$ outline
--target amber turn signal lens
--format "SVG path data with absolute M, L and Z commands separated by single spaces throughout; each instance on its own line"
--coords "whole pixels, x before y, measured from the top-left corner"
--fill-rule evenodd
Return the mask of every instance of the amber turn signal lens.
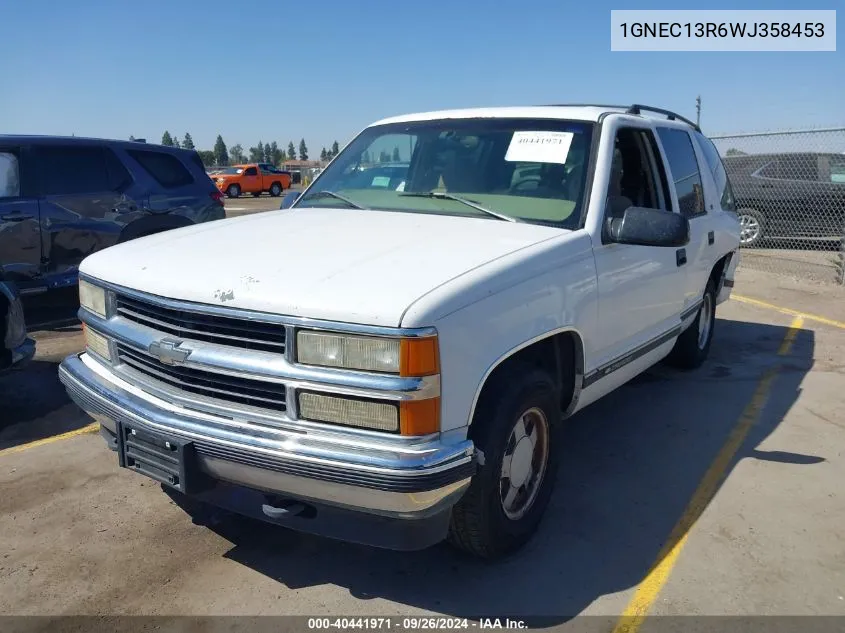
M 410 436 L 419 436 L 439 432 L 440 428 L 439 420 L 440 412 L 440 398 L 433 398 L 424 400 L 404 401 L 400 403 L 400 434 Z
M 400 376 L 416 377 L 433 375 L 439 373 L 438 337 L 426 337 L 424 338 L 410 338 L 402 339 L 400 345 Z

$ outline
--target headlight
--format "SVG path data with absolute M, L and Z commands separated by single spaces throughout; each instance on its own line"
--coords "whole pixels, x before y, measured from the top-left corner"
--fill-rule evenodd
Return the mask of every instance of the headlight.
M 423 376 L 435 374 L 439 372 L 437 337 L 407 338 L 386 338 L 329 333 L 301 330 L 297 334 L 296 348 L 297 362 L 311 365 L 396 374 L 404 376 Z
M 106 297 L 105 290 L 86 281 L 79 279 L 79 293 L 80 305 L 91 311 L 101 317 L 106 319 Z
M 108 339 L 100 333 L 83 324 L 83 330 L 85 334 L 86 346 L 88 350 L 93 352 L 108 361 L 111 361 L 110 349 Z

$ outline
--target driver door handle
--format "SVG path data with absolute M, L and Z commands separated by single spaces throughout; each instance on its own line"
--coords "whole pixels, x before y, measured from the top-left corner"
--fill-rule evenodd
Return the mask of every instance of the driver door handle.
M 687 257 L 685 249 L 681 248 L 676 251 L 676 265 L 679 267 L 685 265 L 687 262 Z

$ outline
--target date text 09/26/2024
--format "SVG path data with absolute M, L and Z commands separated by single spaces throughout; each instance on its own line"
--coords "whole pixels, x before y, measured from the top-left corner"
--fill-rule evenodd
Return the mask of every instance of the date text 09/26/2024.
M 383 630 L 388 631 L 435 630 L 439 631 L 448 630 L 489 629 L 524 629 L 528 626 L 523 620 L 506 618 L 480 618 L 477 622 L 466 618 L 430 617 L 405 617 L 401 618 L 381 617 L 335 617 L 327 618 L 308 618 L 307 630 Z

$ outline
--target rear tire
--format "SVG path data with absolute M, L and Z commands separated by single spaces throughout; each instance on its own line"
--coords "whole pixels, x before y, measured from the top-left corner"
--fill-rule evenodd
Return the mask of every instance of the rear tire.
M 232 198 L 239 198 L 241 191 L 240 186 L 236 184 L 233 184 L 228 187 L 226 191 L 227 197 Z
M 687 370 L 695 369 L 701 366 L 708 356 L 715 326 L 716 293 L 715 282 L 712 278 L 708 281 L 703 298 L 703 302 L 694 321 L 678 338 L 672 350 L 667 358 L 667 364 L 677 368 Z
M 554 488 L 558 462 L 553 441 L 559 431 L 561 416 L 559 390 L 548 374 L 530 365 L 518 364 L 487 385 L 470 430 L 470 437 L 484 456 L 484 464 L 479 466 L 466 493 L 453 509 L 448 539 L 451 544 L 476 557 L 487 559 L 498 558 L 515 551 L 525 544 L 537 530 Z
M 273 183 L 269 191 L 270 195 L 274 197 L 279 197 L 281 194 L 283 190 L 280 184 L 278 183 Z
M 764 238 L 765 222 L 764 217 L 761 213 L 754 209 L 741 209 L 736 212 L 740 223 L 740 245 L 743 247 L 754 247 L 760 245 Z

